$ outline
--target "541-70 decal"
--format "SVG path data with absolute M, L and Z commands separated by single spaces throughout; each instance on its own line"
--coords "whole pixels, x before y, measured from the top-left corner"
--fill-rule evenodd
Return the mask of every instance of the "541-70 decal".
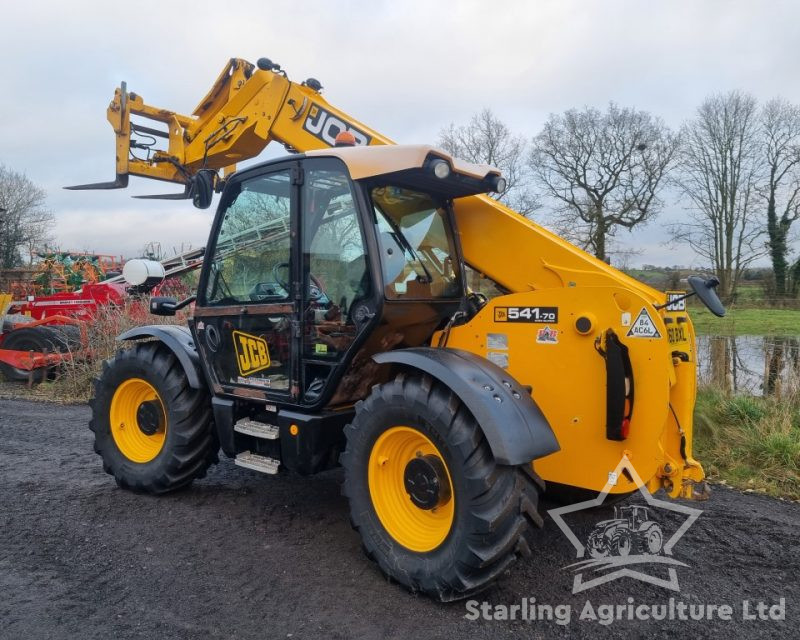
M 515 307 L 496 307 L 494 311 L 494 322 L 539 323 L 549 323 L 554 324 L 558 322 L 558 307 L 530 306 L 519 306 Z

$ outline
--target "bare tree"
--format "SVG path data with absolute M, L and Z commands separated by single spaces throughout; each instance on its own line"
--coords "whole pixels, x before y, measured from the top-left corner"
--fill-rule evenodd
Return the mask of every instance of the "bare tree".
M 45 190 L 35 184 L 23 174 L 11 170 L 0 164 L 0 267 L 5 268 L 15 267 L 22 263 L 21 249 L 30 248 L 35 244 L 44 243 L 49 239 L 49 231 L 54 219 L 53 215 L 45 206 Z
M 787 294 L 788 249 L 788 239 L 791 226 L 800 216 L 800 108 L 780 99 L 773 99 L 764 106 L 762 113 L 763 152 L 766 163 L 765 183 L 758 189 L 766 202 L 766 227 L 769 250 L 773 268 L 775 295 L 780 298 Z
M 655 216 L 662 205 L 658 195 L 676 154 L 678 139 L 661 120 L 644 111 L 619 107 L 612 102 L 604 113 L 594 108 L 574 109 L 549 117 L 542 131 L 534 138 L 529 160 L 529 166 L 543 193 L 556 203 L 556 224 L 562 232 L 602 260 L 607 260 L 608 240 L 620 228 L 632 229 Z
M 673 240 L 687 242 L 699 256 L 711 264 L 720 281 L 719 292 L 724 301 L 733 299 L 744 268 L 766 253 L 763 237 L 763 227 L 756 218 L 756 186 L 760 178 L 759 127 L 756 99 L 739 91 L 708 97 L 698 109 L 695 119 L 685 125 L 683 135 L 684 142 L 679 183 L 691 206 L 691 219 L 672 226 Z
M 527 216 L 536 208 L 536 202 L 528 188 L 525 167 L 525 156 L 528 148 L 524 136 L 513 134 L 504 122 L 498 119 L 490 109 L 486 108 L 473 116 L 468 125 L 457 126 L 451 123 L 448 127 L 440 131 L 438 145 L 452 155 L 472 163 L 487 164 L 500 168 L 506 180 L 506 190 L 493 196 L 517 212 Z

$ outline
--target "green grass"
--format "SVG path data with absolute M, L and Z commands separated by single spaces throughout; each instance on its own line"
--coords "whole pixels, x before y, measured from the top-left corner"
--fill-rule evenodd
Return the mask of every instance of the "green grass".
M 800 335 L 800 310 L 791 309 L 753 308 L 730 308 L 724 318 L 718 318 L 704 308 L 698 308 L 695 304 L 689 312 L 697 334 L 706 335 L 782 335 L 789 336 Z
M 729 395 L 712 388 L 700 388 L 695 411 L 694 454 L 702 462 L 710 479 L 725 482 L 732 487 L 761 491 L 770 495 L 800 500 L 800 395 L 764 398 L 746 395 Z

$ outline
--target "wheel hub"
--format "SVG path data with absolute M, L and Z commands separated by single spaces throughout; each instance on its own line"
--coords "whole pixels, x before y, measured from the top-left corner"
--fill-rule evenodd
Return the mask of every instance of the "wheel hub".
M 155 387 L 142 378 L 129 378 L 120 383 L 114 391 L 108 411 L 108 419 L 112 437 L 120 453 L 131 462 L 140 463 L 147 463 L 155 459 L 164 446 L 167 431 L 169 427 L 166 411 Z
M 454 524 L 457 496 L 447 466 L 446 459 L 432 441 L 422 432 L 414 427 L 400 425 L 387 428 L 373 444 L 368 463 L 368 488 L 375 514 L 390 537 L 397 543 L 409 550 L 422 553 L 433 551 L 446 540 Z
M 139 429 L 147 436 L 152 436 L 161 429 L 163 420 L 163 414 L 159 400 L 146 400 L 139 404 L 136 414 L 136 422 Z
M 425 455 L 416 457 L 409 461 L 404 470 L 404 487 L 414 505 L 425 510 L 431 510 L 446 503 L 450 498 L 450 487 L 444 466 L 440 458 L 434 455 Z

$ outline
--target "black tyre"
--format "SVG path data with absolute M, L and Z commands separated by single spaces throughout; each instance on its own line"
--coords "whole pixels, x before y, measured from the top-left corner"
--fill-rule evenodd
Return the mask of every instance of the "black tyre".
M 80 350 L 82 347 L 81 329 L 75 325 L 63 324 L 65 325 L 55 325 L 50 328 L 59 335 L 66 350 L 73 352 Z
M 347 447 L 340 460 L 345 470 L 344 494 L 349 498 L 352 525 L 360 534 L 365 551 L 386 575 L 412 591 L 420 591 L 443 602 L 467 597 L 485 588 L 519 557 L 531 554 L 526 537 L 532 528 L 543 526 L 538 510 L 538 495 L 543 486 L 529 465 L 514 467 L 497 464 L 482 431 L 471 414 L 449 390 L 428 377 L 400 375 L 391 382 L 374 387 L 368 399 L 357 404 L 355 420 L 345 428 Z
M 2 332 L 8 332 L 12 330 L 13 326 L 21 324 L 28 324 L 35 321 L 33 317 L 20 314 L 7 314 L 2 317 Z
M 50 353 L 65 352 L 69 350 L 69 346 L 65 337 L 58 331 L 52 327 L 44 325 L 32 327 L 24 327 L 8 332 L 2 344 L 2 349 L 17 351 L 33 351 L 39 353 L 46 352 Z M 29 379 L 29 370 L 19 368 L 0 362 L 0 370 L 5 378 L 12 381 L 24 381 Z M 34 371 L 34 381 L 44 381 L 56 370 L 53 366 Z
M 209 466 L 217 461 L 218 444 L 212 426 L 212 413 L 209 395 L 206 391 L 193 389 L 189 386 L 184 370 L 171 351 L 158 342 L 145 342 L 120 352 L 112 359 L 104 362 L 101 376 L 95 380 L 94 398 L 90 402 L 92 413 L 90 428 L 94 433 L 94 450 L 102 457 L 104 470 L 113 476 L 121 488 L 157 494 L 179 489 L 204 476 Z

